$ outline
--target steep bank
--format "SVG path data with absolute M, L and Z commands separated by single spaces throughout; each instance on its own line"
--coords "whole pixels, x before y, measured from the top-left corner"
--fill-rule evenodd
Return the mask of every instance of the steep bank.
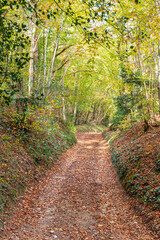
M 128 194 L 136 199 L 132 202 L 138 214 L 143 215 L 146 222 L 148 222 L 150 226 L 160 234 L 160 127 L 151 128 L 146 132 L 142 131 L 145 129 L 140 124 L 125 132 L 121 133 L 114 139 L 115 133 L 108 132 L 104 133 L 105 137 L 109 139 L 113 138 L 112 139 L 110 145 L 110 149 L 112 161 L 116 169 L 122 184 Z
M 58 157 L 73 144 L 76 142 L 76 138 L 73 132 L 71 132 L 68 126 L 61 121 L 51 117 L 52 116 L 44 115 L 39 113 L 34 119 L 33 116 L 25 120 L 24 124 L 18 124 L 10 119 L 5 120 L 1 118 L 0 127 L 0 220 L 1 218 L 0 224 L 2 224 L 4 216 L 7 217 L 8 212 L 8 208 L 13 201 L 22 193 L 31 182 L 39 180 L 44 173 L 53 166 L 55 161 L 57 161 Z

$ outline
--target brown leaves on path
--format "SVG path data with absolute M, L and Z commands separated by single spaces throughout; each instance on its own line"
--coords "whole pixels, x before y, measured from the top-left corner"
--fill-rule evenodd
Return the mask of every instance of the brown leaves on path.
M 4 224 L 4 227 L 1 232 L 1 239 L 11 239 L 16 240 L 20 239 L 27 240 L 49 240 L 53 239 L 62 240 L 81 240 L 79 239 L 90 240 L 94 239 L 98 240 L 102 239 L 127 240 L 153 240 L 159 238 L 148 230 L 142 223 L 142 219 L 135 214 L 130 204 L 128 197 L 122 188 L 111 162 L 107 144 L 102 138 L 101 134 L 89 133 L 77 133 L 78 143 L 64 154 L 54 168 L 49 173 L 47 177 L 42 179 L 37 185 L 29 189 L 14 211 L 10 220 Z

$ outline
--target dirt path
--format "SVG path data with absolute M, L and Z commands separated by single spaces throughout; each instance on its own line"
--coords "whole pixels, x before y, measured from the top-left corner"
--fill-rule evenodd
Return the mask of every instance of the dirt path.
M 102 239 L 127 240 L 150 240 L 157 239 L 142 223 L 140 218 L 136 216 L 129 203 L 127 196 L 120 185 L 116 174 L 111 163 L 107 143 L 102 138 L 100 134 L 86 133 L 77 133 L 78 143 L 64 154 L 49 175 L 35 187 L 29 190 L 23 199 L 18 205 L 12 219 L 7 223 L 2 231 L 3 235 L 1 239 L 26 240 L 48 240 L 55 239 L 59 240 L 63 239 L 65 240 L 94 239 L 98 240 Z

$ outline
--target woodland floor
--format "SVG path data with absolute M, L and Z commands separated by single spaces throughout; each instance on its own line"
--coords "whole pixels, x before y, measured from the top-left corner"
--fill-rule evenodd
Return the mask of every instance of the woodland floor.
M 16 240 L 20 239 L 27 240 L 46 240 L 55 239 L 59 240 L 63 239 L 65 240 L 94 239 L 98 240 L 102 239 L 127 240 L 153 240 L 159 238 L 151 232 L 142 222 L 141 217 L 137 216 L 132 207 L 130 199 L 121 186 L 116 173 L 111 163 L 109 151 L 107 143 L 99 133 L 77 133 L 78 143 L 64 154 L 62 156 L 48 175 L 44 178 L 35 186 L 30 187 L 23 198 L 19 201 L 14 211 L 11 216 L 11 219 L 6 222 L 1 232 L 1 239 L 11 239 Z

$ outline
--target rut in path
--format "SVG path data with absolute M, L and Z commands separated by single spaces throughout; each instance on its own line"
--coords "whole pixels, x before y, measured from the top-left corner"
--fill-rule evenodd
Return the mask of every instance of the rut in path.
M 10 221 L 6 223 L 2 232 L 2 239 L 25 240 L 48 240 L 55 239 L 60 240 L 62 239 L 67 240 L 94 239 L 98 240 L 102 239 L 127 240 L 148 240 L 159 239 L 142 224 L 141 219 L 136 215 L 131 207 L 127 196 L 120 184 L 114 169 L 111 163 L 107 143 L 104 139 L 103 141 L 101 134 L 89 133 L 77 133 L 78 143 L 64 154 L 60 159 L 49 175 L 26 193 L 23 199 L 18 205 Z

